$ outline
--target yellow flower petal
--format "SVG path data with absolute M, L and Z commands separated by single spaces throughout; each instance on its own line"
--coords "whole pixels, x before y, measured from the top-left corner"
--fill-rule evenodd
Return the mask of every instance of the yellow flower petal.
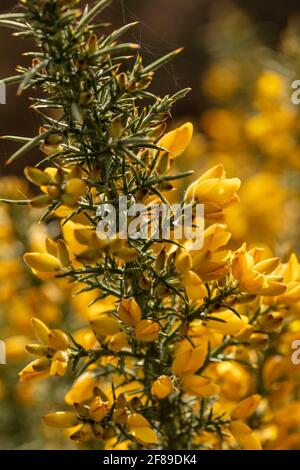
M 233 421 L 230 426 L 230 430 L 233 435 L 243 450 L 262 450 L 262 447 L 258 438 L 256 434 L 244 423 L 240 421 Z
M 190 143 L 193 135 L 193 124 L 189 122 L 175 130 L 168 133 L 162 137 L 158 143 L 158 146 L 162 147 L 167 150 L 171 158 L 179 157 L 186 149 Z
M 44 422 L 49 426 L 53 427 L 64 428 L 69 428 L 74 426 L 78 424 L 78 421 L 76 416 L 75 413 L 59 411 L 59 412 L 50 413 L 44 416 L 43 417 Z
M 201 397 L 209 397 L 219 393 L 221 388 L 219 386 L 200 376 L 192 375 L 184 376 L 182 380 L 182 387 L 184 391 L 190 395 Z
M 235 420 L 245 419 L 246 418 L 254 413 L 261 399 L 261 395 L 255 394 L 250 396 L 243 400 L 235 406 L 231 413 L 231 418 Z
M 58 271 L 61 269 L 61 265 L 58 259 L 51 255 L 47 253 L 26 253 L 24 256 L 24 260 L 25 262 L 29 267 L 42 272 L 53 272 Z
M 157 436 L 154 430 L 151 429 L 151 426 L 147 419 L 141 415 L 137 413 L 132 413 L 128 418 L 127 425 L 129 432 L 137 441 L 143 445 L 148 445 L 157 443 Z

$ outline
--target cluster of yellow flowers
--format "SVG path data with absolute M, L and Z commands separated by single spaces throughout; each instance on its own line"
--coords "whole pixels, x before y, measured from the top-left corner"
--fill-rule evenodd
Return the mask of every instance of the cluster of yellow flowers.
M 84 27 L 106 2 L 99 2 L 81 18 L 73 0 L 68 1 L 69 16 L 64 17 L 66 5 L 57 0 L 55 9 L 48 10 L 48 0 L 43 0 L 43 8 L 63 26 L 51 36 L 46 33 L 56 24 L 36 15 L 41 7 L 40 0 L 27 0 L 24 5 L 27 22 L 39 21 L 39 34 L 45 33 L 45 54 L 49 61 L 38 65 L 38 84 L 66 72 L 71 87 L 51 83 L 44 88 L 50 95 L 50 109 L 53 96 L 59 96 L 64 117 L 56 121 L 46 115 L 47 124 L 33 142 L 40 143 L 48 165 L 45 169 L 30 167 L 25 168 L 25 177 L 40 188 L 41 194 L 26 201 L 34 208 L 46 209 L 43 219 L 50 217 L 49 230 L 44 232 L 43 244 L 26 250 L 24 261 L 37 280 L 39 289 L 62 282 L 62 291 L 70 303 L 74 303 L 82 318 L 47 318 L 43 301 L 30 314 L 32 327 L 38 342 L 26 341 L 26 351 L 36 358 L 20 371 L 21 384 L 56 376 L 70 386 L 64 397 L 67 407 L 64 411 L 48 410 L 43 420 L 47 426 L 61 428 L 76 444 L 105 449 L 157 448 L 164 449 L 300 449 L 300 367 L 292 362 L 293 344 L 298 335 L 300 304 L 300 265 L 295 253 L 285 260 L 273 255 L 271 249 L 242 242 L 237 248 L 230 245 L 231 231 L 224 222 L 227 211 L 239 205 L 240 178 L 227 177 L 219 152 L 216 164 L 198 177 L 185 189 L 181 203 L 204 204 L 205 224 L 203 247 L 195 247 L 190 239 L 150 240 L 122 239 L 118 236 L 103 240 L 97 237 L 97 207 L 124 194 L 145 205 L 151 213 L 152 205 L 173 200 L 173 183 L 179 177 L 173 172 L 182 153 L 188 154 L 194 128 L 189 122 L 166 134 L 165 123 L 170 105 L 160 98 L 148 109 L 141 111 L 135 102 L 135 92 L 141 98 L 155 96 L 145 91 L 151 80 L 150 72 L 158 65 L 143 68 L 139 57 L 132 70 L 121 76 L 113 66 L 120 30 L 101 40 L 93 36 L 92 58 L 90 30 Z M 60 45 L 76 28 L 78 41 L 65 60 L 56 60 Z M 215 114 L 210 126 L 213 132 L 224 131 L 223 123 L 219 125 Z M 35 76 L 31 68 L 21 79 L 25 88 Z M 75 83 L 64 67 L 66 63 L 78 73 Z M 24 296 L 40 299 L 38 295 L 25 285 Z M 77 301 L 69 301 L 69 294 L 75 290 Z M 107 118 L 99 119 L 103 109 L 107 109 Z M 237 136 L 225 130 L 226 139 Z M 136 89 L 128 85 L 135 77 Z M 94 86 L 95 96 L 86 97 Z M 98 79 L 91 85 L 90 76 Z M 57 232 L 50 233 L 53 223 Z
M 293 366 L 289 366 L 291 351 L 291 339 L 297 330 L 297 314 L 300 304 L 300 265 L 294 254 L 285 265 L 278 257 L 266 258 L 262 248 L 247 249 L 246 244 L 234 252 L 227 248 L 230 236 L 226 226 L 215 221 L 222 217 L 224 209 L 238 201 L 239 178 L 227 179 L 222 165 L 217 165 L 191 184 L 186 191 L 185 199 L 204 203 L 207 227 L 204 236 L 204 247 L 196 250 L 190 249 L 188 241 L 179 248 L 157 243 L 156 267 L 160 272 L 172 263 L 180 276 L 182 286 L 189 300 L 190 312 L 186 317 L 178 304 L 178 318 L 170 327 L 167 312 L 169 301 L 168 289 L 155 293 L 163 299 L 161 316 L 157 318 L 145 318 L 137 299 L 132 297 L 118 298 L 112 295 L 96 302 L 89 314 L 90 331 L 85 333 L 83 343 L 71 346 L 66 334 L 60 330 L 51 330 L 37 318 L 32 323 L 40 344 L 29 344 L 25 347 L 29 353 L 39 357 L 19 373 L 22 381 L 53 375 L 65 375 L 70 361 L 77 357 L 87 357 L 83 375 L 73 385 L 66 402 L 74 404 L 77 413 L 57 412 L 45 415 L 45 422 L 52 426 L 72 428 L 71 439 L 85 441 L 93 438 L 107 441 L 110 447 L 116 427 L 124 425 L 129 435 L 144 445 L 157 443 L 158 438 L 145 417 L 135 411 L 150 405 L 141 380 L 146 374 L 146 364 L 141 362 L 144 356 L 144 344 L 159 343 L 165 335 L 173 338 L 169 345 L 173 358 L 171 363 L 162 364 L 165 373 L 151 379 L 152 407 L 159 400 L 182 393 L 202 399 L 218 396 L 213 412 L 226 416 L 224 427 L 233 434 L 231 439 L 226 433 L 225 447 L 231 445 L 233 436 L 243 448 L 261 448 L 258 437 L 244 421 L 258 409 L 254 422 L 266 447 L 276 445 L 278 436 L 284 429 L 275 426 L 277 413 L 273 411 L 284 398 L 283 386 L 288 385 L 287 396 L 292 397 L 299 384 L 293 375 Z M 93 251 L 88 258 L 90 267 L 95 266 L 100 255 L 118 256 L 109 245 L 102 246 L 88 220 L 77 222 L 73 220 L 63 225 L 67 240 L 73 239 L 73 243 L 47 238 L 45 252 L 26 253 L 24 259 L 34 273 L 43 279 L 77 268 L 87 259 L 86 246 Z M 138 390 L 129 405 L 125 399 L 127 387 L 123 385 L 121 394 L 112 396 L 107 381 L 97 380 L 97 370 L 105 365 L 118 366 L 118 357 L 124 361 L 124 377 L 134 375 L 136 382 L 129 381 L 129 395 Z M 189 141 L 180 128 L 164 136 L 166 142 L 172 140 L 172 151 L 181 153 Z M 90 406 L 84 404 L 89 398 L 96 383 L 106 391 L 98 391 Z M 34 180 L 40 179 L 42 188 L 48 171 L 35 170 Z M 200 432 L 196 439 L 205 445 L 206 433 Z M 114 382 L 122 384 L 119 370 L 114 376 Z M 34 168 L 27 168 L 26 173 L 33 180 Z M 287 365 L 279 374 L 278 363 Z M 137 346 L 140 352 L 133 363 Z M 218 446 L 216 436 L 213 446 Z M 125 262 L 119 259 L 119 267 Z M 89 359 L 95 359 L 89 367 Z M 78 402 L 71 399 L 75 395 Z

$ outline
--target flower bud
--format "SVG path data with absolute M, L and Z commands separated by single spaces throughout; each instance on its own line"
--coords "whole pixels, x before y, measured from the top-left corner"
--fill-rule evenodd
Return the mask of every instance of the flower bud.
M 49 145 L 57 145 L 63 142 L 63 138 L 62 134 L 56 133 L 55 133 L 48 135 L 45 139 L 45 143 Z
M 53 183 L 53 182 L 49 175 L 48 175 L 39 169 L 32 167 L 26 167 L 24 171 L 24 173 L 27 179 L 32 183 L 38 186 L 47 185 Z
M 52 199 L 49 195 L 41 195 L 34 198 L 29 201 L 31 207 L 36 208 L 41 208 L 46 207 L 51 203 Z
M 173 386 L 172 381 L 169 376 L 163 375 L 162 375 L 154 382 L 151 388 L 151 394 L 156 397 L 156 398 L 161 399 L 165 398 L 171 394 L 173 390 Z
M 30 354 L 37 356 L 44 356 L 47 352 L 47 348 L 44 346 L 40 344 L 29 344 L 25 346 L 26 351 Z
M 57 351 L 60 350 L 64 350 L 68 348 L 69 346 L 69 341 L 68 337 L 62 330 L 54 329 L 49 332 L 48 337 L 48 341 L 49 347 Z
M 35 270 L 43 272 L 53 272 L 61 270 L 61 265 L 58 259 L 51 255 L 47 253 L 26 253 L 24 256 L 24 260 L 27 265 Z
M 87 187 L 85 182 L 82 180 L 78 178 L 73 178 L 69 180 L 68 180 L 65 185 L 64 190 L 67 196 L 75 202 L 80 198 L 85 195 Z
M 65 412 L 61 411 L 59 412 L 49 413 L 43 417 L 44 422 L 49 426 L 61 428 L 67 428 L 75 426 L 79 423 L 75 414 L 70 412 Z
M 121 91 L 124 91 L 126 88 L 128 83 L 128 79 L 126 74 L 122 72 L 117 77 L 117 82 L 119 87 Z
M 85 107 L 86 107 L 90 104 L 91 104 L 94 98 L 94 94 L 89 91 L 85 91 L 80 94 L 79 101 L 79 105 L 84 108 Z
M 98 42 L 96 34 L 92 34 L 89 38 L 87 44 L 87 48 L 88 52 L 92 55 L 96 53 L 98 49 Z
M 139 279 L 138 284 L 141 289 L 146 291 L 150 289 L 151 285 L 151 280 L 145 275 L 143 273 Z
M 119 139 L 122 134 L 123 130 L 123 126 L 121 120 L 119 119 L 115 119 L 113 122 L 109 132 L 110 136 L 114 141 Z
M 128 346 L 128 338 L 125 332 L 119 332 L 111 337 L 108 344 L 108 348 L 112 351 L 117 352 L 124 348 L 124 347 Z

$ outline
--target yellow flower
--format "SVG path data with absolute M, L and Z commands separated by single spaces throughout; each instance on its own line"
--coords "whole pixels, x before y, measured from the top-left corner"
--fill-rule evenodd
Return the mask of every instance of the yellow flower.
M 168 153 L 171 159 L 180 156 L 186 149 L 190 143 L 193 135 L 193 125 L 189 122 L 182 126 L 177 129 L 166 134 L 160 139 L 157 145 L 165 149 Z
M 26 253 L 24 256 L 24 260 L 27 265 L 31 268 L 37 271 L 46 272 L 55 272 L 61 270 L 61 264 L 58 259 L 51 255 L 47 253 Z
M 25 175 L 28 180 L 32 183 L 38 186 L 44 185 L 53 184 L 53 181 L 50 176 L 45 173 L 41 170 L 37 168 L 31 167 L 25 167 L 24 172 Z
M 76 414 L 71 412 L 70 412 L 58 411 L 60 412 L 56 412 L 50 413 L 44 416 L 43 417 L 44 422 L 49 426 L 53 427 L 62 428 L 70 428 L 75 426 L 78 424 L 78 420 Z
M 156 397 L 156 398 L 161 399 L 165 398 L 171 394 L 173 390 L 173 386 L 171 378 L 165 375 L 161 375 L 163 376 L 158 377 L 152 385 L 151 390 L 151 394 Z
M 112 351 L 117 352 L 124 348 L 124 347 L 128 346 L 128 338 L 125 332 L 119 332 L 111 337 L 108 344 L 108 348 Z
M 93 317 L 90 321 L 90 324 L 93 330 L 97 335 L 102 336 L 113 335 L 121 331 L 122 327 L 118 321 L 114 316 L 110 314 L 103 313 L 98 316 Z
M 57 351 L 60 350 L 64 350 L 68 348 L 69 346 L 69 341 L 68 337 L 62 330 L 54 329 L 49 331 L 48 336 L 48 343 L 50 347 L 51 348 Z
M 69 340 L 67 335 L 63 331 L 58 329 L 54 329 L 50 330 L 45 323 L 40 320 L 36 318 L 32 318 L 32 324 L 36 337 L 40 340 L 43 345 L 47 346 L 56 351 L 68 349 L 69 345 Z
M 92 371 L 86 371 L 81 375 L 73 382 L 72 386 L 65 396 L 65 402 L 70 405 L 72 405 L 75 403 L 81 403 L 87 401 L 92 397 L 93 389 L 99 384 L 99 380 Z
M 146 342 L 150 342 L 154 341 L 157 337 L 160 330 L 160 327 L 158 323 L 150 320 L 142 320 L 136 325 L 135 330 L 135 338 L 139 341 Z
M 22 370 L 19 374 L 19 379 L 23 382 L 44 378 L 48 376 L 50 372 L 51 362 L 50 360 L 46 362 L 44 360 L 43 363 L 40 359 L 36 359 L 36 360 L 30 363 L 24 368 Z
M 35 335 L 44 345 L 48 345 L 48 339 L 50 332 L 50 330 L 45 323 L 40 320 L 36 318 L 32 318 L 31 322 Z
M 109 408 L 109 404 L 108 402 L 104 402 L 100 396 L 96 396 L 93 400 L 90 406 L 90 415 L 93 420 L 99 422 L 101 422 L 104 418 Z
M 188 271 L 183 274 L 182 278 L 182 282 L 185 289 L 187 295 L 190 300 L 198 300 L 202 299 L 207 296 L 207 290 L 204 285 L 201 279 L 196 273 L 192 271 Z
M 52 358 L 51 364 L 50 373 L 51 376 L 55 375 L 60 376 L 64 376 L 67 370 L 69 359 L 68 353 L 60 350 L 61 351 L 56 351 Z
M 46 253 L 31 252 L 33 253 L 25 253 L 24 258 L 25 263 L 31 268 L 32 272 L 42 279 L 50 278 L 55 276 L 55 273 L 60 271 L 64 268 L 68 267 L 71 263 L 71 255 L 68 247 L 64 240 L 59 240 L 56 242 L 50 238 L 46 237 L 45 241 L 45 245 Z
M 181 274 L 185 274 L 189 272 L 192 268 L 192 258 L 190 254 L 186 251 L 180 250 L 176 252 L 175 265 L 176 271 Z
M 207 344 L 193 347 L 189 341 L 183 340 L 179 345 L 177 349 L 175 354 L 175 358 L 172 364 L 172 369 L 175 374 L 179 376 L 190 375 L 197 371 L 203 364 L 207 354 Z
M 246 398 L 236 405 L 232 411 L 231 412 L 231 419 L 235 420 L 239 420 L 247 418 L 255 412 L 259 403 L 261 399 L 261 395 L 255 394 Z
M 129 431 L 129 434 L 133 436 L 140 444 L 144 445 L 157 444 L 157 436 L 155 432 L 151 427 L 149 421 L 140 414 L 134 413 L 128 416 L 127 426 Z
M 277 275 L 275 270 L 279 266 L 280 260 L 279 258 L 273 258 L 262 260 L 262 250 L 257 249 L 253 249 L 247 252 L 245 243 L 235 254 L 232 263 L 232 273 L 235 279 L 239 281 L 239 288 L 243 291 L 253 293 L 257 295 L 272 296 L 279 295 L 286 291 L 286 287 L 283 283 L 283 276 Z
M 188 394 L 193 396 L 202 397 L 209 397 L 218 394 L 220 391 L 220 387 L 216 384 L 213 383 L 207 379 L 200 376 L 194 375 L 187 375 L 182 378 L 182 389 Z
M 233 421 L 230 425 L 230 430 L 233 435 L 243 450 L 259 450 L 263 449 L 257 436 L 246 424 L 241 421 Z
M 36 378 L 41 378 L 48 375 L 57 375 L 62 376 L 66 373 L 69 361 L 69 352 L 67 351 L 69 347 L 69 341 L 67 335 L 61 330 L 51 330 L 40 320 L 36 318 L 32 318 L 32 324 L 35 334 L 42 344 L 32 344 L 26 345 L 26 350 L 31 354 L 41 357 L 27 366 L 21 371 L 20 376 L 21 380 L 30 380 Z M 39 372 L 41 371 L 46 373 L 38 376 L 33 372 Z
M 186 192 L 185 197 L 186 201 L 189 202 L 193 201 L 199 203 L 205 204 L 205 217 L 216 220 L 220 220 L 222 217 L 222 210 L 239 201 L 239 198 L 236 192 L 240 189 L 241 181 L 237 178 L 227 179 L 223 165 L 219 164 L 209 170 L 205 173 L 193 183 L 189 187 Z
M 281 265 L 275 273 L 283 277 L 283 281 L 287 287 L 286 291 L 272 300 L 280 304 L 288 305 L 292 305 L 300 301 L 300 265 L 297 257 L 294 252 L 290 257 L 287 263 Z
M 118 314 L 122 322 L 126 325 L 134 327 L 138 324 L 141 319 L 141 315 L 142 315 L 141 309 L 135 299 L 131 298 L 129 299 L 122 299 L 119 304 L 118 310 Z
M 229 270 L 229 251 L 225 250 L 225 246 L 228 242 L 231 236 L 231 234 L 226 230 L 226 226 L 221 224 L 213 224 L 204 231 L 204 243 L 203 248 L 196 250 L 191 250 L 190 253 L 192 257 L 193 265 L 193 271 L 204 281 L 217 279 L 227 274 Z

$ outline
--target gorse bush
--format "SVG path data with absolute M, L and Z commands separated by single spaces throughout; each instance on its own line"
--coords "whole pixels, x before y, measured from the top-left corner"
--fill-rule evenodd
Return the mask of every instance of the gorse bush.
M 60 221 L 61 233 L 57 238 L 46 237 L 44 251 L 28 251 L 23 258 L 35 276 L 46 282 L 53 278 L 64 278 L 77 288 L 77 296 L 90 296 L 88 327 L 78 340 L 76 332 L 50 327 L 42 319 L 32 318 L 32 326 L 38 342 L 26 344 L 27 353 L 37 357 L 20 372 L 21 381 L 68 375 L 73 384 L 65 397 L 68 409 L 46 413 L 43 419 L 47 425 L 67 429 L 72 440 L 101 448 L 222 449 L 234 448 L 257 449 L 274 447 L 291 438 L 300 422 L 285 422 L 285 414 L 300 408 L 296 397 L 300 379 L 291 360 L 291 344 L 296 331 L 300 297 L 300 268 L 295 254 L 285 264 L 277 257 L 266 258 L 262 249 L 243 246 L 233 253 L 228 246 L 231 234 L 223 223 L 226 208 L 238 203 L 239 178 L 228 178 L 221 162 L 188 185 L 179 206 L 204 204 L 205 226 L 203 246 L 196 248 L 190 239 L 176 240 L 176 221 L 172 218 L 169 238 L 123 238 L 119 226 L 115 237 L 99 237 L 100 206 L 110 203 L 118 214 L 120 197 L 125 197 L 128 211 L 136 203 L 145 205 L 151 221 L 155 216 L 156 205 L 167 204 L 175 182 L 191 173 L 174 173 L 173 161 L 183 153 L 192 139 L 193 127 L 190 122 L 168 133 L 166 129 L 173 105 L 190 90 L 184 90 L 170 96 L 158 97 L 149 91 L 154 73 L 180 51 L 175 51 L 149 65 L 144 65 L 136 44 L 118 41 L 134 24 L 124 26 L 108 34 L 97 17 L 110 0 L 102 0 L 80 11 L 75 0 L 23 0 L 17 13 L 1 15 L 0 22 L 17 30 L 17 35 L 33 38 L 39 51 L 27 54 L 33 57 L 31 68 L 18 67 L 18 76 L 7 78 L 5 83 L 18 83 L 18 94 L 30 88 L 41 92 L 32 99 L 32 105 L 42 125 L 35 138 L 9 137 L 22 144 L 8 162 L 16 160 L 35 147 L 40 147 L 41 157 L 37 167 L 25 167 L 26 178 L 41 190 L 39 195 L 27 200 L 2 199 L 3 203 L 25 204 L 44 209 L 42 221 Z M 200 223 L 195 214 L 190 229 Z

